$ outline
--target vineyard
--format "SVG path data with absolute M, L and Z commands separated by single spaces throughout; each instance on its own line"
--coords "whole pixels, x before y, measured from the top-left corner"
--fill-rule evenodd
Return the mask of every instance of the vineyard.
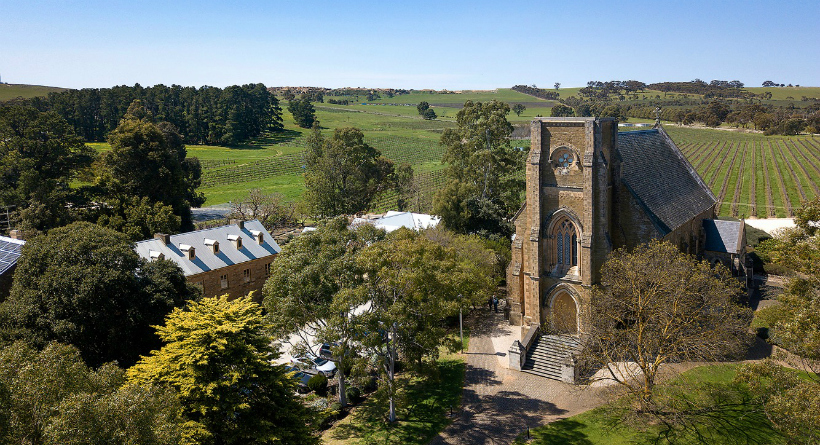
M 668 132 L 690 162 L 718 198 L 720 215 L 744 218 L 792 217 L 802 203 L 820 194 L 820 140 L 805 136 L 789 137 L 777 137 L 717 131 L 669 128 Z

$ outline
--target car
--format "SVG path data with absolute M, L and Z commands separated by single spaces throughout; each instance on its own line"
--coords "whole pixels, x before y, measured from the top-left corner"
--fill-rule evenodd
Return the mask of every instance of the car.
M 311 353 L 309 353 L 304 356 L 297 356 L 292 359 L 292 363 L 303 370 L 308 369 L 314 369 L 326 376 L 326 377 L 331 378 L 335 375 L 336 369 L 336 364 L 329 360 L 316 356 Z
M 291 366 L 285 366 L 286 371 L 292 374 L 292 378 L 296 381 L 297 385 L 297 391 L 301 393 L 307 393 L 311 391 L 308 386 L 308 382 L 315 373 L 310 373 Z

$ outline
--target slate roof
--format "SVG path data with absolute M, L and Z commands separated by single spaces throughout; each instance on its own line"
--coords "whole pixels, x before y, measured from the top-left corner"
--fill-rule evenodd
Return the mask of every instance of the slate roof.
M 703 225 L 706 235 L 705 250 L 710 251 L 736 254 L 740 253 L 743 246 L 742 234 L 743 222 L 739 221 L 733 221 L 705 219 Z
M 660 128 L 649 130 L 622 132 L 618 134 L 617 150 L 622 162 L 621 167 L 622 181 L 643 208 L 663 237 L 715 204 L 717 199 L 665 132 Z
M 170 235 L 170 242 L 167 246 L 161 239 L 153 239 L 136 242 L 134 250 L 143 258 L 149 260 L 161 253 L 167 259 L 176 262 L 184 272 L 185 276 L 189 276 L 277 254 L 282 250 L 277 243 L 258 220 L 244 222 L 244 228 L 240 229 L 239 225 L 235 224 L 174 235 Z M 187 258 L 184 251 L 180 249 L 180 245 L 192 246 L 195 250 L 195 257 L 192 261 Z M 206 240 L 219 242 L 219 252 L 214 254 L 209 246 L 205 244 Z M 242 238 L 242 248 L 236 249 L 229 237 L 237 237 Z M 260 245 L 252 232 L 261 232 L 264 242 Z
M 15 266 L 21 254 L 22 248 L 26 241 L 0 236 L 0 276 Z
M 373 220 L 369 220 L 362 218 L 355 218 L 351 225 L 356 226 L 362 224 L 371 224 L 380 229 L 391 232 L 400 228 L 405 227 L 417 231 L 423 229 L 434 227 L 439 223 L 440 217 L 424 214 L 408 212 L 388 211 L 383 217 Z

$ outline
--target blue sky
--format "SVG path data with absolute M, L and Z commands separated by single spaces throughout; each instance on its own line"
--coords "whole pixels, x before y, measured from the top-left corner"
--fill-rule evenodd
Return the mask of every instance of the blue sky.
M 0 75 L 5 82 L 72 87 L 107 87 L 120 84 L 216 86 L 260 82 L 270 86 L 299 85 L 334 87 L 349 86 L 454 89 L 490 89 L 521 84 L 581 86 L 590 80 L 636 79 L 644 82 L 701 80 L 740 80 L 750 86 L 759 86 L 764 80 L 820 87 L 820 2 L 814 1 L 506 1 L 206 1 L 152 1 L 0 0 Z

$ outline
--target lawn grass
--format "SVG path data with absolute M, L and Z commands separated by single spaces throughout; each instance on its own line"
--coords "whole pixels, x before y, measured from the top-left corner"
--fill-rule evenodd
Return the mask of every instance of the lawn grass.
M 620 416 L 624 412 L 612 409 L 614 405 L 605 406 L 531 430 L 532 442 L 526 442 L 526 436 L 520 436 L 515 443 L 592 445 L 597 444 L 661 444 L 666 443 L 687 444 L 783 444 L 787 441 L 776 431 L 758 406 L 749 401 L 749 395 L 743 386 L 734 386 L 738 390 L 720 404 L 715 404 L 709 414 L 692 421 L 688 427 L 671 429 L 658 422 L 645 418 L 640 421 L 624 422 Z M 678 394 L 691 400 L 705 398 L 717 388 L 726 388 L 732 383 L 738 368 L 737 364 L 703 366 L 690 370 L 678 377 L 672 384 L 659 387 L 659 391 L 672 390 L 680 385 L 690 391 Z
M 408 372 L 397 378 L 400 388 L 397 400 L 397 420 L 393 425 L 386 422 L 387 400 L 378 393 L 374 393 L 348 416 L 323 433 L 322 438 L 323 443 L 329 445 L 380 444 L 426 444 L 451 422 L 450 413 L 457 412 L 460 408 L 465 369 L 465 363 L 462 355 L 455 353 L 443 353 L 436 363 L 436 367 L 431 376 L 410 376 Z M 464 350 L 468 350 L 469 332 L 465 327 Z
M 19 97 L 24 99 L 36 97 L 46 96 L 51 92 L 57 92 L 66 90 L 66 88 L 55 87 L 35 85 L 13 84 L 0 84 L 0 101 L 14 99 Z

